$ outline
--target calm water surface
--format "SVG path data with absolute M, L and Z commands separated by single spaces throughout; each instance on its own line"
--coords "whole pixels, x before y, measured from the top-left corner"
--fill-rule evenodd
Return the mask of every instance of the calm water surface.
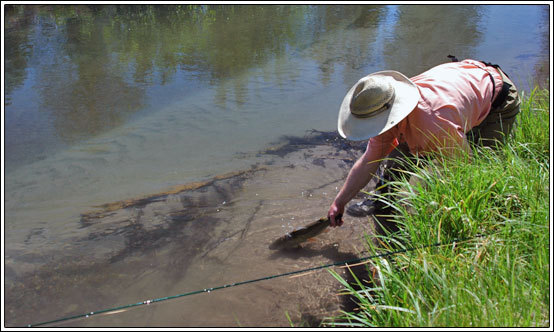
M 4 241 L 7 288 L 19 286 L 30 302 L 40 294 L 27 280 L 40 268 L 53 271 L 61 250 L 72 259 L 80 259 L 91 252 L 111 251 L 118 244 L 96 241 L 80 222 L 82 214 L 97 205 L 134 198 L 166 190 L 172 186 L 205 180 L 222 173 L 246 169 L 268 161 L 267 156 L 258 154 L 287 136 L 303 136 L 309 130 L 335 131 L 338 108 L 346 91 L 362 76 L 377 70 L 394 69 L 410 77 L 447 60 L 446 55 L 486 60 L 500 64 L 521 89 L 526 91 L 533 82 L 544 83 L 549 77 L 549 7 L 534 5 L 487 6 L 483 5 L 247 6 L 26 6 L 5 6 L 4 190 Z M 266 179 L 264 186 L 279 188 L 280 192 L 252 193 L 242 198 L 246 209 L 258 210 L 280 195 L 300 195 L 302 185 L 315 187 L 320 174 L 308 175 L 282 188 L 283 179 Z M 59 317 L 38 307 L 26 315 L 19 314 L 26 301 L 7 303 L 6 322 L 18 325 Z M 98 287 L 99 265 L 109 269 L 110 262 L 99 259 L 90 264 L 89 278 L 80 280 L 83 289 Z M 72 312 L 87 310 L 86 300 L 58 298 L 53 306 Z M 161 276 L 151 275 L 140 289 L 154 297 Z M 199 273 L 180 283 L 201 286 L 207 275 Z M 132 325 L 136 316 L 105 323 L 121 326 Z M 186 318 L 165 318 L 176 325 L 187 325 Z M 138 325 L 156 325 L 161 320 L 151 317 Z M 260 325 L 268 318 L 262 315 L 249 324 Z M 115 302 L 111 298 L 95 304 L 103 307 Z M 169 258 L 162 248 L 155 261 Z M 284 208 L 271 212 L 277 216 L 291 212 Z M 235 324 L 232 318 L 221 321 L 222 326 Z M 324 207 L 332 198 L 330 194 L 320 202 Z M 131 302 L 142 294 L 132 294 L 125 299 Z M 239 230 L 244 224 L 227 226 Z M 104 292 L 112 292 L 111 286 L 104 286 Z M 245 258 L 243 267 L 253 263 Z M 195 322 L 190 325 L 211 325 Z M 284 322 L 276 319 L 274 326 Z

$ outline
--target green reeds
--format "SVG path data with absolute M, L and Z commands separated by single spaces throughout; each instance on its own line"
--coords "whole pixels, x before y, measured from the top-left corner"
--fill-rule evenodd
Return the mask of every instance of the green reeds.
M 407 180 L 394 183 L 398 190 L 398 194 L 380 198 L 392 204 L 396 212 L 391 219 L 400 225 L 399 231 L 367 240 L 371 251 L 379 253 L 405 248 L 422 248 L 373 261 L 378 271 L 372 287 L 360 282 L 350 285 L 336 273 L 330 271 L 345 287 L 344 291 L 359 305 L 358 310 L 324 320 L 324 326 L 434 327 L 550 327 L 549 254 L 549 194 L 550 158 L 549 135 L 549 90 L 534 89 L 528 96 L 522 96 L 522 103 L 516 126 L 503 147 L 496 149 L 473 147 L 472 157 L 439 158 L 434 162 L 420 161 L 426 164 L 406 176 L 420 180 L 410 185 Z M 355 278 L 372 279 L 372 273 Z

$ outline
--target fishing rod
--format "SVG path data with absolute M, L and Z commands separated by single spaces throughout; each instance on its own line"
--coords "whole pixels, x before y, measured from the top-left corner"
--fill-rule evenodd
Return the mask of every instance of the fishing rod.
M 81 318 L 88 318 L 92 316 L 101 314 L 122 312 L 126 309 L 146 305 L 193 295 L 203 293 L 209 293 L 213 291 L 253 283 L 271 279 L 314 271 L 335 266 L 353 264 L 372 259 L 386 257 L 422 249 L 447 245 L 451 245 L 456 243 L 468 241 L 492 235 L 493 233 L 488 234 L 478 234 L 470 238 L 456 239 L 448 243 L 438 243 L 417 247 L 406 248 L 394 251 L 343 261 L 331 263 L 313 267 L 264 277 L 260 278 L 213 287 L 170 296 L 147 300 L 131 304 L 95 311 L 85 313 L 56 319 L 33 324 L 26 325 L 26 327 L 34 327 L 63 322 Z

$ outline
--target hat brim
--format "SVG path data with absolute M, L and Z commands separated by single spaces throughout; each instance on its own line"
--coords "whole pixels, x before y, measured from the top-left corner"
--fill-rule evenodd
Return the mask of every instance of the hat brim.
M 341 136 L 350 140 L 364 140 L 372 137 L 377 136 L 393 127 L 406 117 L 416 106 L 420 97 L 419 91 L 415 84 L 409 80 L 406 76 L 399 72 L 395 71 L 380 71 L 366 76 L 360 79 L 348 92 L 343 100 L 339 111 L 338 124 L 338 131 Z M 366 118 L 360 118 L 353 115 L 350 111 L 350 104 L 356 86 L 362 81 L 374 76 L 381 76 L 383 80 L 388 80 L 395 90 L 395 97 L 392 106 L 387 110 L 372 117 Z

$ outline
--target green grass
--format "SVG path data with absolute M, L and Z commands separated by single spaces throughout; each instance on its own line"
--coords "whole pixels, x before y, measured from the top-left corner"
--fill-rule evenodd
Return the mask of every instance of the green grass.
M 359 308 L 353 312 L 345 312 L 339 316 L 325 319 L 323 326 L 433 327 L 550 327 L 550 284 L 549 280 L 550 258 L 549 197 L 550 158 L 549 133 L 549 91 L 536 89 L 527 96 L 522 96 L 522 103 L 516 126 L 502 149 L 474 148 L 472 158 L 463 157 L 428 164 L 414 173 L 425 185 L 408 185 L 406 181 L 393 184 L 404 194 L 388 198 L 399 212 L 392 218 L 401 225 L 399 232 L 379 237 L 378 242 L 368 239 L 368 245 L 373 252 L 380 253 L 406 248 L 419 248 L 376 260 L 378 283 L 371 288 L 361 280 L 351 286 L 333 271 L 329 270 L 344 286 L 344 292 L 355 300 Z M 372 276 L 369 272 L 365 279 L 371 280 Z

